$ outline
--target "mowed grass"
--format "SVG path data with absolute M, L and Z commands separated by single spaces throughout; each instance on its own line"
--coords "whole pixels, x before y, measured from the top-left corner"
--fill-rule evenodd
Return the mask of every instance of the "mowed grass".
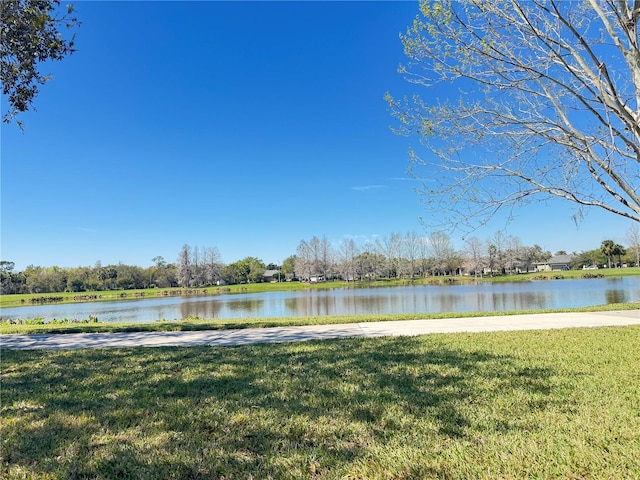
M 152 348 L 67 351 L 2 351 L 2 402 L 0 422 L 2 478 L 201 479 L 467 479 L 526 478 L 619 479 L 640 478 L 640 327 L 627 327 L 323 341 L 224 348 Z

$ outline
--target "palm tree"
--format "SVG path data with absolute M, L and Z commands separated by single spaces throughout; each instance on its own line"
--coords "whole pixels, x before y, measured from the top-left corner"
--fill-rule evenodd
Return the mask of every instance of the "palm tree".
M 611 256 L 615 254 L 616 247 L 615 243 L 611 240 L 606 240 L 604 241 L 603 241 L 600 248 L 602 253 L 607 257 L 608 261 L 608 267 L 611 268 Z
M 618 267 L 621 267 L 622 265 L 621 257 L 626 254 L 626 249 L 622 246 L 618 244 L 615 244 L 611 254 L 618 257 Z

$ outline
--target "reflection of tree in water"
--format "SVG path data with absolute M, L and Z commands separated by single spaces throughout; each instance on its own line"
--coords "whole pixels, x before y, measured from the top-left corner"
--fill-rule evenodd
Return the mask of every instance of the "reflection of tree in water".
M 325 295 L 321 296 L 309 295 L 311 296 L 302 296 L 291 298 L 286 298 L 284 301 L 286 310 L 288 314 L 296 316 L 308 316 L 335 315 L 337 311 L 336 305 L 337 299 L 334 297 Z
M 623 303 L 629 301 L 625 291 L 618 289 L 609 289 L 611 290 L 606 290 L 605 295 L 607 305 L 608 304 L 619 303 Z
M 492 310 L 499 311 L 516 310 L 539 309 L 548 308 L 553 301 L 552 292 L 502 292 L 502 293 L 492 293 Z
M 228 310 L 236 312 L 255 313 L 259 311 L 262 307 L 264 303 L 264 299 L 251 298 L 253 299 L 241 299 L 229 301 L 225 303 L 225 306 Z
M 288 314 L 298 316 L 344 315 L 348 315 L 374 313 L 389 313 L 393 311 L 390 301 L 391 296 L 368 295 L 364 296 L 341 294 L 342 295 L 327 294 L 325 295 L 316 295 L 302 296 L 284 299 L 285 307 Z M 399 299 L 405 296 L 398 296 Z
M 378 289 L 374 292 L 341 290 L 302 292 L 289 296 L 252 295 L 246 298 L 239 296 L 229 299 L 181 303 L 179 312 L 181 317 L 197 316 L 203 318 L 215 318 L 293 316 L 355 315 L 362 314 L 463 312 L 478 311 L 505 311 L 569 307 L 595 304 L 628 302 L 634 295 L 632 289 L 618 283 L 622 288 L 605 288 L 603 284 L 595 285 L 590 279 L 578 283 L 547 283 L 539 290 L 523 291 L 523 285 L 498 287 L 503 291 L 495 291 L 494 287 L 480 286 L 472 287 L 458 286 L 411 288 Z
M 207 301 L 187 302 L 180 303 L 180 312 L 181 318 L 193 317 L 208 318 L 215 318 L 219 317 L 223 306 L 222 302 L 214 300 Z

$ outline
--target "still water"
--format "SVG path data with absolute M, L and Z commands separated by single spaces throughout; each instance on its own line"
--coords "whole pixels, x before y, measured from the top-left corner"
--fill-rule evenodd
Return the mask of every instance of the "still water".
M 538 281 L 496 284 L 437 286 L 416 286 L 373 288 L 357 288 L 257 293 L 195 297 L 175 297 L 90 303 L 17 307 L 1 309 L 2 319 L 32 318 L 57 319 L 70 318 L 87 319 L 91 314 L 104 322 L 150 322 L 162 319 L 171 320 L 189 317 L 214 318 L 224 319 L 250 317 L 262 318 L 294 316 L 458 312 L 569 308 L 623 302 L 640 301 L 640 277 L 624 277 L 618 278 Z

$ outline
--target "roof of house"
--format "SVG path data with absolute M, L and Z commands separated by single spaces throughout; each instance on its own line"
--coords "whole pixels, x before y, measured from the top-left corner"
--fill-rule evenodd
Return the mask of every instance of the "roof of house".
M 265 270 L 264 275 L 266 277 L 272 277 L 277 275 L 281 272 L 278 270 Z
M 543 262 L 543 263 L 548 264 L 569 264 L 573 259 L 573 255 L 557 255 L 550 258 L 547 262 Z

